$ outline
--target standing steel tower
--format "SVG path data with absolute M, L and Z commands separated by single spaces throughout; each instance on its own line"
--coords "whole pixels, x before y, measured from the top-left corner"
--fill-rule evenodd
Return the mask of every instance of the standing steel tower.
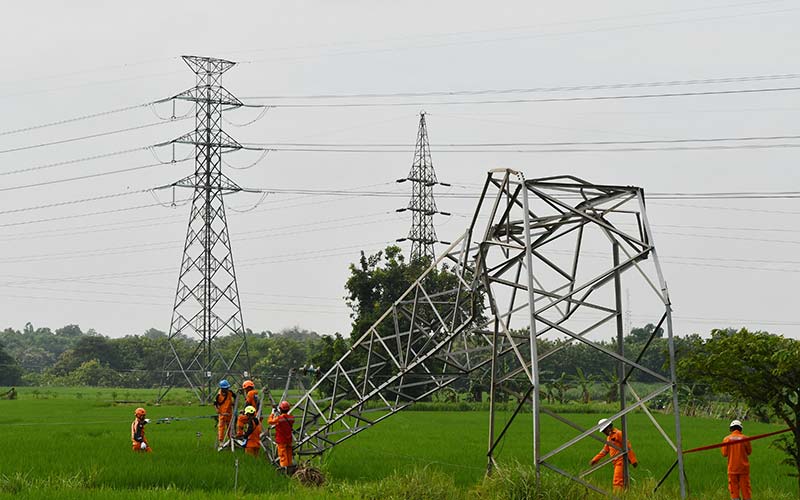
M 411 259 L 415 260 L 425 257 L 432 261 L 435 257 L 434 246 L 438 241 L 433 222 L 433 216 L 438 213 L 444 215 L 450 215 L 449 213 L 437 211 L 436 205 L 433 194 L 433 186 L 440 184 L 446 186 L 450 184 L 438 183 L 432 162 L 425 116 L 425 112 L 421 112 L 413 162 L 409 175 L 405 178 L 400 179 L 396 182 L 412 181 L 412 196 L 407 207 L 396 211 L 401 212 L 408 210 L 412 212 L 412 224 L 408 236 L 397 240 L 402 241 L 408 240 L 412 241 L 411 252 Z
M 205 57 L 183 56 L 184 60 L 196 75 L 196 86 L 177 95 L 173 99 L 195 102 L 195 129 L 172 142 L 193 145 L 195 150 L 195 173 L 168 185 L 193 189 L 193 196 L 169 334 L 170 351 L 165 367 L 165 378 L 159 400 L 177 383 L 174 378 L 176 374 L 184 378 L 201 402 L 209 402 L 218 378 L 248 376 L 249 358 L 223 196 L 243 189 L 221 172 L 222 153 L 240 149 L 241 145 L 222 130 L 221 125 L 223 109 L 237 108 L 243 104 L 220 84 L 221 76 L 236 63 L 230 61 Z M 227 358 L 217 349 L 218 337 L 233 335 L 235 350 Z M 188 355 L 179 347 L 185 337 L 200 338 L 196 346 Z

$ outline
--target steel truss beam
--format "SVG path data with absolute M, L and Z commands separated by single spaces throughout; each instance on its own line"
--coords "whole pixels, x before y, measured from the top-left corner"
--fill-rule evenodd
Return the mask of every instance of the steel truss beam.
M 608 418 L 619 421 L 621 430 L 627 435 L 627 415 L 640 409 L 648 415 L 659 433 L 678 456 L 681 494 L 685 498 L 670 300 L 646 216 L 643 191 L 638 187 L 597 185 L 569 176 L 529 180 L 513 170 L 490 171 L 470 226 L 352 346 L 295 404 L 293 411 L 297 418 L 295 449 L 301 455 L 317 455 L 464 377 L 484 377 L 490 393 L 490 419 L 487 458 L 488 472 L 497 466 L 496 450 L 515 420 L 526 414 L 532 415 L 532 458 L 538 475 L 542 466 L 604 494 L 612 495 L 587 478 L 600 467 L 574 472 L 556 461 L 560 453 L 588 438 L 601 441 L 598 426 L 585 428 L 541 404 L 541 363 L 571 343 L 582 343 L 618 367 L 620 410 Z M 670 370 L 663 374 L 640 363 L 653 338 L 636 354 L 623 352 L 621 281 L 623 277 L 643 280 L 655 294 L 654 302 L 664 309 L 657 326 L 665 326 L 669 348 L 665 361 Z M 674 444 L 650 414 L 645 403 L 671 391 L 676 435 Z M 540 430 L 541 417 L 550 417 L 570 428 L 560 445 L 544 450 Z M 457 286 L 433 295 L 428 288 L 428 276 L 446 262 L 457 277 Z M 627 386 L 633 372 L 645 373 L 662 385 L 642 398 Z M 516 410 L 502 429 L 496 428 L 498 404 L 504 392 L 517 398 Z M 608 263 L 591 266 L 584 262 L 589 238 L 593 245 L 606 244 Z M 617 341 L 614 349 L 598 342 L 591 335 L 612 324 Z M 548 335 L 558 335 L 561 342 L 546 352 L 538 352 Z
M 241 102 L 221 86 L 221 75 L 236 63 L 205 57 L 183 56 L 184 61 L 197 75 L 196 86 L 177 95 L 173 99 L 195 102 L 195 129 L 172 142 L 193 145 L 195 150 L 195 172 L 169 186 L 193 188 L 192 202 L 169 334 L 170 351 L 165 366 L 165 378 L 159 398 L 163 398 L 172 386 L 183 379 L 201 402 L 208 402 L 214 393 L 216 381 L 226 377 L 237 379 L 248 374 L 250 364 L 236 276 L 223 196 L 227 193 L 243 191 L 238 185 L 222 173 L 222 153 L 239 149 L 241 145 L 221 129 L 223 110 L 242 106 Z M 224 357 L 216 346 L 220 336 L 235 336 L 238 347 L 230 358 Z M 200 339 L 192 353 L 182 357 L 177 347 L 186 337 Z

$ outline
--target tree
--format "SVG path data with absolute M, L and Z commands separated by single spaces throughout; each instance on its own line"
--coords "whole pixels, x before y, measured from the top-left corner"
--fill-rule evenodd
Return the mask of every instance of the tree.
M 359 265 L 350 264 L 351 274 L 345 285 L 347 291 L 346 300 L 352 311 L 353 326 L 350 337 L 356 339 L 365 333 L 421 275 L 431 264 L 427 258 L 415 259 L 407 263 L 398 246 L 389 246 L 384 250 L 370 256 L 361 253 Z M 440 268 L 432 270 L 426 277 L 424 283 L 425 289 L 430 296 L 456 288 L 460 279 L 445 265 Z M 430 318 L 425 319 L 435 322 L 436 318 L 426 310 L 417 312 L 423 315 L 430 314 Z M 462 300 L 466 300 L 470 297 L 467 291 Z
M 106 365 L 101 364 L 96 358 L 88 361 L 84 362 L 69 375 L 70 382 L 76 385 L 89 386 L 112 387 L 119 385 L 120 378 L 118 374 Z
M 590 390 L 595 379 L 595 375 L 586 375 L 580 367 L 576 367 L 576 375 L 572 376 L 572 380 L 581 393 L 581 403 L 587 404 L 591 402 L 591 397 Z
M 680 375 L 696 382 L 708 384 L 714 391 L 731 395 L 756 409 L 769 410 L 792 430 L 792 436 L 783 438 L 779 444 L 789 457 L 784 462 L 795 467 L 800 487 L 800 341 L 764 332 L 751 332 L 746 329 L 735 331 L 731 329 L 714 329 L 710 340 L 695 339 L 693 347 L 679 362 Z
M 21 379 L 22 374 L 22 370 L 14 358 L 5 351 L 3 345 L 0 343 L 0 385 L 17 385 Z
M 626 340 L 629 340 L 634 343 L 645 343 L 650 337 L 656 329 L 655 325 L 649 323 L 643 327 L 635 327 L 631 329 L 630 334 L 626 336 Z M 659 327 L 655 334 L 654 338 L 663 338 L 664 329 Z
M 565 372 L 562 372 L 560 376 L 551 383 L 553 388 L 555 391 L 557 399 L 559 403 L 564 404 L 567 402 L 567 392 L 574 387 L 571 383 L 570 378 Z
M 426 272 L 432 262 L 427 258 L 413 259 L 407 263 L 398 246 L 389 246 L 384 250 L 368 257 L 362 251 L 359 263 L 350 265 L 351 274 L 345 285 L 347 303 L 352 311 L 351 316 L 353 320 L 350 341 L 354 342 L 367 332 L 383 314 L 390 310 L 395 302 Z M 452 292 L 458 288 L 461 279 L 446 265 L 432 269 L 421 280 L 430 303 L 421 298 L 413 312 L 414 325 L 429 324 L 434 330 L 440 323 L 440 318 L 458 312 L 453 308 L 453 302 L 458 299 L 460 304 L 469 305 L 482 302 L 483 296 L 473 298 L 471 290 L 462 290 L 459 295 Z M 378 336 L 394 336 L 395 330 L 403 332 L 412 328 L 412 315 L 397 314 L 396 321 L 383 321 L 375 328 Z M 366 364 L 366 349 L 357 349 L 345 361 L 345 370 Z M 380 373 L 371 372 L 373 376 L 392 376 L 400 370 L 392 365 L 385 365 Z M 445 370 L 441 360 L 429 359 L 425 366 L 433 372 Z M 424 385 L 412 386 L 404 390 L 408 396 L 427 391 Z M 482 315 L 472 319 L 477 324 L 484 320 Z M 474 309 L 477 314 L 482 314 L 483 307 L 479 305 Z M 465 319 L 458 315 L 458 320 Z

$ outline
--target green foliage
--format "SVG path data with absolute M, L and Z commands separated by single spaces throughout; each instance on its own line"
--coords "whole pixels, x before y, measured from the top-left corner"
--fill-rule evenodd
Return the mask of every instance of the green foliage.
M 402 295 L 430 266 L 430 262 L 427 258 L 416 259 L 407 263 L 398 246 L 389 246 L 385 249 L 367 257 L 362 251 L 358 265 L 350 264 L 350 275 L 345 285 L 347 292 L 346 300 L 348 305 L 352 310 L 351 316 L 353 321 L 350 339 L 356 339 L 365 333 Z M 425 276 L 424 287 L 430 297 L 443 291 L 454 289 L 458 283 L 458 277 L 446 266 L 434 269 Z M 418 314 L 426 314 L 427 311 L 418 311 Z M 431 313 L 430 321 L 436 321 Z
M 516 462 L 496 470 L 479 484 L 473 492 L 475 498 L 491 500 L 583 500 L 591 498 L 586 488 L 562 476 L 551 473 L 545 472 L 540 475 L 540 480 L 537 485 L 535 470 L 532 466 Z
M 783 440 L 783 449 L 789 456 L 800 479 L 800 341 L 764 332 L 751 332 L 747 330 L 716 329 L 709 340 L 695 339 L 690 352 L 682 358 L 679 364 L 681 375 L 697 382 L 708 384 L 714 391 L 726 393 L 745 402 L 753 408 L 768 409 L 793 430 L 793 438 Z
M 378 481 L 362 483 L 348 483 L 332 489 L 332 493 L 340 495 L 346 498 L 365 500 L 402 500 L 457 499 L 464 498 L 464 492 L 456 486 L 452 478 L 440 471 L 431 469 L 427 467 L 416 467 L 396 472 Z
M 2 344 L 0 344 L 0 385 L 16 385 L 20 382 L 22 374 L 22 370 L 14 358 L 5 351 Z

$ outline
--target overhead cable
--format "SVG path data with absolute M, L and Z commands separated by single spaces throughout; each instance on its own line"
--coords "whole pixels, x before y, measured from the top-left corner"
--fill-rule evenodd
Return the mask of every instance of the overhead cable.
M 77 176 L 72 177 L 39 182 L 21 185 L 0 188 L 0 192 L 12 191 L 31 188 L 82 180 L 131 172 L 163 166 L 164 162 L 156 162 L 132 167 Z M 180 163 L 188 160 L 190 158 L 183 158 L 170 163 Z
M 414 97 L 433 97 L 466 96 L 496 94 L 536 93 L 570 92 L 579 91 L 611 90 L 641 88 L 739 83 L 793 79 L 800 79 L 800 73 L 787 73 L 785 74 L 774 74 L 716 78 L 638 82 L 630 82 L 603 84 L 541 87 L 519 88 L 436 91 L 373 93 L 333 94 L 289 95 L 272 95 L 253 97 L 245 97 L 245 99 L 330 99 L 363 98 Z
M 431 149 L 432 153 L 442 154 L 451 153 L 465 154 L 488 153 L 494 154 L 503 153 L 521 154 L 570 153 L 638 152 L 644 152 L 720 150 L 744 150 L 751 149 L 755 150 L 770 149 L 790 149 L 800 147 L 800 143 L 746 143 L 729 145 L 720 144 L 692 146 L 625 147 L 593 148 L 578 147 L 574 148 L 508 149 L 497 148 L 493 149 L 481 149 L 477 148 L 471 149 Z M 385 154 L 392 153 L 413 154 L 413 147 L 396 149 L 382 148 L 341 148 L 279 147 L 266 147 L 272 152 L 302 152 L 311 153 L 315 152 L 332 153 L 352 153 Z M 256 149 L 254 146 L 249 149 Z
M 244 107 L 257 107 L 268 106 L 276 108 L 332 108 L 365 107 L 416 106 L 461 105 L 506 104 L 572 102 L 595 101 L 628 100 L 702 96 L 772 93 L 798 91 L 800 87 L 795 86 L 777 87 L 701 91 L 616 95 L 586 96 L 539 98 L 501 99 L 481 100 L 390 102 L 376 102 L 318 103 L 294 103 L 259 105 L 245 104 Z M 260 100 L 269 100 L 268 96 L 251 96 L 243 99 Z
M 0 154 L 15 152 L 34 149 L 56 145 L 67 143 L 81 141 L 101 137 L 149 128 L 163 125 L 170 122 L 159 121 L 146 124 L 103 132 L 82 136 L 65 139 L 22 146 L 0 150 Z M 176 121 L 187 119 L 188 118 L 178 118 Z

